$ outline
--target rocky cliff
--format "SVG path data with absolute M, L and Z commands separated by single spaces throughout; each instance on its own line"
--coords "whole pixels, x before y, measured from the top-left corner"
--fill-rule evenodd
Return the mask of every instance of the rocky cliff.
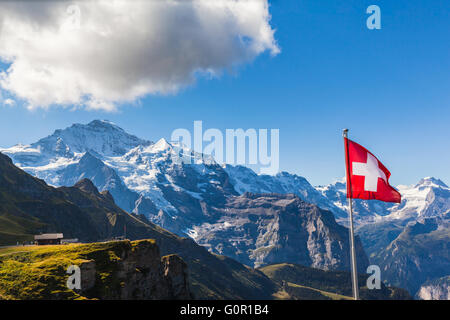
M 187 267 L 183 260 L 175 255 L 160 257 L 159 249 L 154 240 L 131 241 L 121 241 L 78 245 L 18 248 L 25 251 L 12 252 L 0 257 L 0 295 L 13 299 L 140 299 L 192 299 L 189 284 Z M 80 266 L 81 274 L 81 289 L 68 289 L 67 282 L 69 275 L 65 272 L 70 265 Z
M 175 255 L 160 257 L 159 249 L 154 241 L 143 240 L 131 242 L 127 241 L 117 243 L 119 248 L 109 253 L 114 257 L 109 262 L 109 268 L 115 271 L 108 276 L 110 284 L 101 279 L 105 275 L 101 275 L 102 271 L 95 259 L 81 265 L 82 275 L 82 288 L 81 294 L 90 297 L 97 297 L 101 299 L 119 299 L 123 300 L 134 299 L 188 299 L 192 298 L 189 288 L 187 266 L 179 256 Z
M 226 255 L 252 267 L 259 267 L 267 264 L 289 262 L 326 270 L 349 270 L 349 242 L 348 229 L 336 223 L 332 212 L 321 209 L 315 205 L 304 202 L 298 196 L 291 194 L 259 194 L 245 193 L 245 195 L 229 197 L 226 204 L 222 207 L 212 207 L 205 205 L 203 209 L 203 214 L 209 217 L 208 222 L 195 226 L 191 232 L 191 236 L 199 243 L 215 253 Z M 368 264 L 368 260 L 360 241 L 357 236 L 356 245 L 359 272 L 364 273 Z

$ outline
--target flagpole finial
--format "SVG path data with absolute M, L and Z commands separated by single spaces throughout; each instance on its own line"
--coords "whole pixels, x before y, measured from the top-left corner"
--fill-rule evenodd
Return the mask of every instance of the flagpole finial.
M 347 129 L 343 129 L 343 136 L 346 137 L 348 136 L 348 133 L 349 129 L 345 128 Z

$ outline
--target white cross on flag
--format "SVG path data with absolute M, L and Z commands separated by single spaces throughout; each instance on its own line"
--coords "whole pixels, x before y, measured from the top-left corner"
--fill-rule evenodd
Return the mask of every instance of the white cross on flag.
M 347 177 L 347 197 L 369 200 L 374 199 L 386 202 L 392 202 L 401 203 L 401 195 L 396 189 L 389 185 L 389 181 L 390 173 L 384 165 L 369 151 L 360 145 L 346 138 L 345 138 Z

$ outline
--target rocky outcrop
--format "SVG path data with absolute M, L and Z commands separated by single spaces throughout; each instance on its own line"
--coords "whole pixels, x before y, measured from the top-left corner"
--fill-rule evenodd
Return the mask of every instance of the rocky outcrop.
M 160 257 L 159 248 L 152 239 L 132 242 L 126 241 L 119 242 L 116 248 L 108 251 L 110 258 L 108 262 L 108 271 L 103 270 L 101 255 L 94 259 L 84 263 L 80 266 L 82 278 L 81 295 L 92 298 L 129 300 L 144 299 L 191 299 L 192 295 L 189 288 L 187 266 L 181 258 L 175 255 Z
M 17 247 L 17 253 L 10 255 L 0 255 L 0 296 L 7 299 L 30 300 L 62 300 L 85 299 L 114 300 L 165 300 L 192 299 L 187 270 L 187 266 L 179 256 L 173 255 L 161 258 L 159 248 L 155 240 L 145 240 L 133 241 L 116 241 L 54 246 L 41 246 L 31 247 L 29 251 L 20 251 L 22 247 Z
M 169 292 L 169 296 L 183 299 L 187 299 L 191 297 L 191 295 L 189 291 L 189 287 L 187 271 L 187 266 L 183 260 L 178 256 L 174 255 L 163 256 L 162 261 L 163 269 L 164 273 L 164 277 L 168 284 Z

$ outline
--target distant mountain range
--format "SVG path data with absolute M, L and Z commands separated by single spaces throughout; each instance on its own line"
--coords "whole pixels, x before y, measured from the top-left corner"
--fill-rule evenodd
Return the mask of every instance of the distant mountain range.
M 441 180 L 432 177 L 428 177 L 419 181 L 416 185 L 410 186 L 406 186 L 402 185 L 397 187 L 402 196 L 402 202 L 399 204 L 382 202 L 375 200 L 367 201 L 355 200 L 353 208 L 355 215 L 355 219 L 358 225 L 365 225 L 369 223 L 389 221 L 400 221 L 407 222 L 414 221 L 421 218 L 434 217 L 438 217 L 450 211 L 450 188 Z M 327 186 L 316 187 L 322 194 L 336 206 L 346 211 L 348 206 L 346 195 L 346 187 L 345 182 L 336 182 Z
M 109 191 L 118 206 L 124 210 L 154 223 L 181 236 L 189 236 L 213 252 L 230 256 L 245 264 L 256 267 L 271 263 L 288 262 L 320 267 L 326 269 L 344 269 L 348 267 L 345 231 L 330 218 L 327 212 L 332 212 L 337 222 L 345 226 L 347 222 L 347 202 L 344 183 L 338 182 L 326 186 L 314 187 L 303 177 L 285 172 L 273 176 L 257 174 L 247 167 L 216 164 L 210 156 L 195 157 L 194 153 L 181 146 L 161 139 L 155 143 L 135 137 L 109 121 L 94 120 L 88 124 L 75 124 L 63 130 L 56 130 L 53 134 L 30 145 L 18 145 L 0 150 L 11 157 L 17 166 L 54 186 L 71 186 L 84 178 L 89 178 L 100 191 Z M 392 204 L 375 201 L 354 200 L 354 206 L 357 231 L 372 263 L 380 263 L 384 269 L 385 259 L 380 258 L 409 225 L 417 223 L 426 218 L 436 218 L 437 224 L 444 225 L 450 211 L 450 189 L 440 179 L 426 178 L 414 186 L 398 186 L 402 196 L 402 204 Z M 424 259 L 421 269 L 427 280 L 432 280 L 435 261 Z M 193 164 L 180 164 L 176 160 L 181 150 L 195 160 Z M 384 273 L 385 280 L 396 284 L 397 274 L 393 271 Z M 300 253 L 293 254 L 300 238 L 305 244 Z M 408 287 L 406 277 L 400 284 L 408 288 L 414 294 L 418 285 Z M 320 224 L 307 223 L 307 217 L 315 215 Z M 360 251 L 362 266 L 369 262 Z M 302 201 L 318 206 L 307 207 Z M 300 223 L 295 227 L 291 227 L 294 221 Z M 391 253 L 395 256 L 400 250 Z

